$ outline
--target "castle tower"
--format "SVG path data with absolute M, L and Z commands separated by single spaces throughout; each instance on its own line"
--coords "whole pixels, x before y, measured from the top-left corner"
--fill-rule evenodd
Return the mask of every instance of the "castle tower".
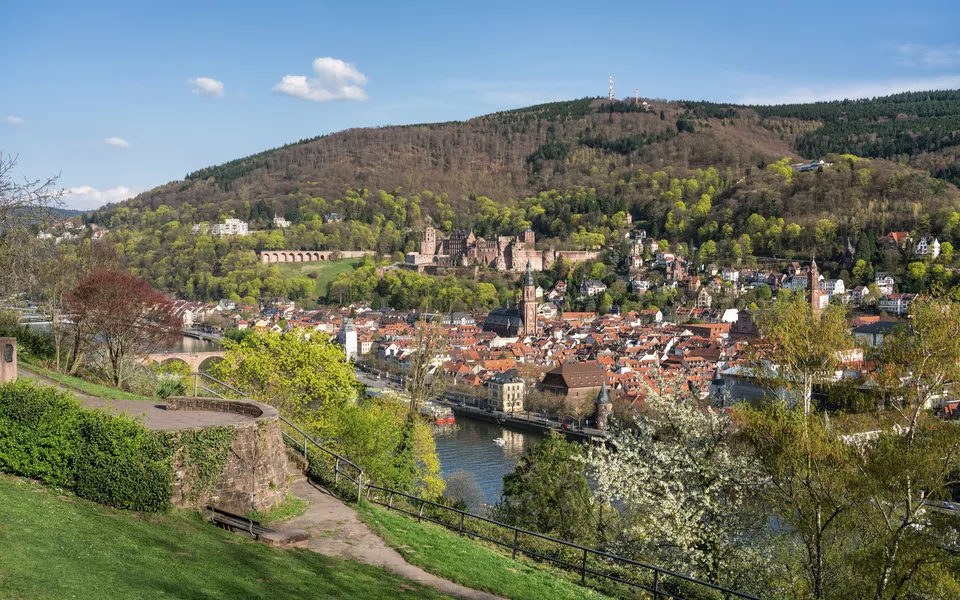
M 537 336 L 537 310 L 536 287 L 533 275 L 531 263 L 528 261 L 522 287 L 522 298 L 520 304 L 520 309 L 523 322 L 523 332 L 524 336 Z
M 434 227 L 427 227 L 424 231 L 422 240 L 420 253 L 426 255 L 433 255 L 437 254 L 436 231 Z
M 816 313 L 820 313 L 823 293 L 819 286 L 819 271 L 814 257 L 811 264 L 808 279 L 808 287 L 810 288 L 811 292 L 810 300 L 812 309 Z
M 523 243 L 527 249 L 533 250 L 535 246 L 535 234 L 533 230 L 529 228 L 523 232 L 522 239 Z
M 594 418 L 595 424 L 595 428 L 601 431 L 607 430 L 608 421 L 613 409 L 612 403 L 605 380 L 595 400 L 595 413 Z

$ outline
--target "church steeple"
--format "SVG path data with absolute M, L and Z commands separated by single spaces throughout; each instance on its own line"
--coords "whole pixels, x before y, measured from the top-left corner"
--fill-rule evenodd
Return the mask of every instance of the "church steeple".
M 808 278 L 808 286 L 810 289 L 810 301 L 812 309 L 816 313 L 820 313 L 823 293 L 819 286 L 819 270 L 814 256 L 812 260 Z
M 523 335 L 534 336 L 537 334 L 537 309 L 536 286 L 533 275 L 532 264 L 528 259 L 525 273 L 522 284 L 522 291 L 520 307 L 523 323 Z

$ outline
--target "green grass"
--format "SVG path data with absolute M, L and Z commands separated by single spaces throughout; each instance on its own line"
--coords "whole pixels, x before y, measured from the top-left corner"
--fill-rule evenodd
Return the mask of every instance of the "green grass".
M 609 597 L 591 589 L 579 586 L 544 568 L 536 568 L 522 562 L 514 560 L 476 542 L 459 536 L 431 523 L 417 523 L 414 519 L 367 505 L 359 510 L 362 519 L 369 525 L 391 546 L 398 550 L 407 561 L 441 577 L 466 586 L 516 600 L 550 600 L 605 599 Z
M 421 598 L 439 599 L 447 596 L 378 568 L 327 557 L 305 550 L 277 550 L 206 524 L 199 514 L 144 515 L 106 508 L 27 481 L 0 475 L 0 598 L 25 599 L 148 599 L 255 598 L 284 600 L 370 598 L 381 600 Z
M 302 515 L 310 505 L 307 501 L 288 494 L 282 502 L 265 513 L 258 511 L 249 511 L 247 517 L 270 526 L 274 526 L 293 518 Z
M 305 277 L 310 273 L 317 273 L 315 293 L 316 297 L 325 297 L 329 286 L 340 273 L 353 271 L 363 263 L 363 259 L 341 259 L 332 261 L 305 263 L 282 263 L 276 264 L 284 278 Z
M 31 370 L 66 387 L 78 392 L 103 399 L 148 401 L 157 402 L 156 398 L 148 397 L 130 393 L 119 389 L 90 382 L 80 378 L 67 375 L 39 366 L 33 363 L 24 363 L 24 368 Z

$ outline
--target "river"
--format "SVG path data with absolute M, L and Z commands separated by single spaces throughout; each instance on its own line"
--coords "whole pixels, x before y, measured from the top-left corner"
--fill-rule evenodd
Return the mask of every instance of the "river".
M 544 438 L 540 433 L 510 429 L 497 424 L 478 420 L 458 414 L 456 418 L 458 428 L 452 432 L 438 432 L 435 438 L 438 454 L 445 477 L 460 469 L 474 475 L 483 492 L 486 503 L 493 505 L 500 499 L 503 476 L 513 471 L 519 459 L 528 448 L 534 446 Z M 503 446 L 494 443 L 493 439 L 501 437 L 506 441 Z
M 191 337 L 183 336 L 176 345 L 166 352 L 183 353 L 208 352 L 222 350 L 222 346 L 218 343 L 206 340 L 202 340 Z

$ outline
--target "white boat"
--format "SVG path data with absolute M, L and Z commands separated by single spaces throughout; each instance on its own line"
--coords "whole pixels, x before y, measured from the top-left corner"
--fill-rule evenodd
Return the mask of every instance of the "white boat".
M 493 439 L 494 443 L 498 445 L 502 446 L 506 443 L 504 439 L 500 437 Z

